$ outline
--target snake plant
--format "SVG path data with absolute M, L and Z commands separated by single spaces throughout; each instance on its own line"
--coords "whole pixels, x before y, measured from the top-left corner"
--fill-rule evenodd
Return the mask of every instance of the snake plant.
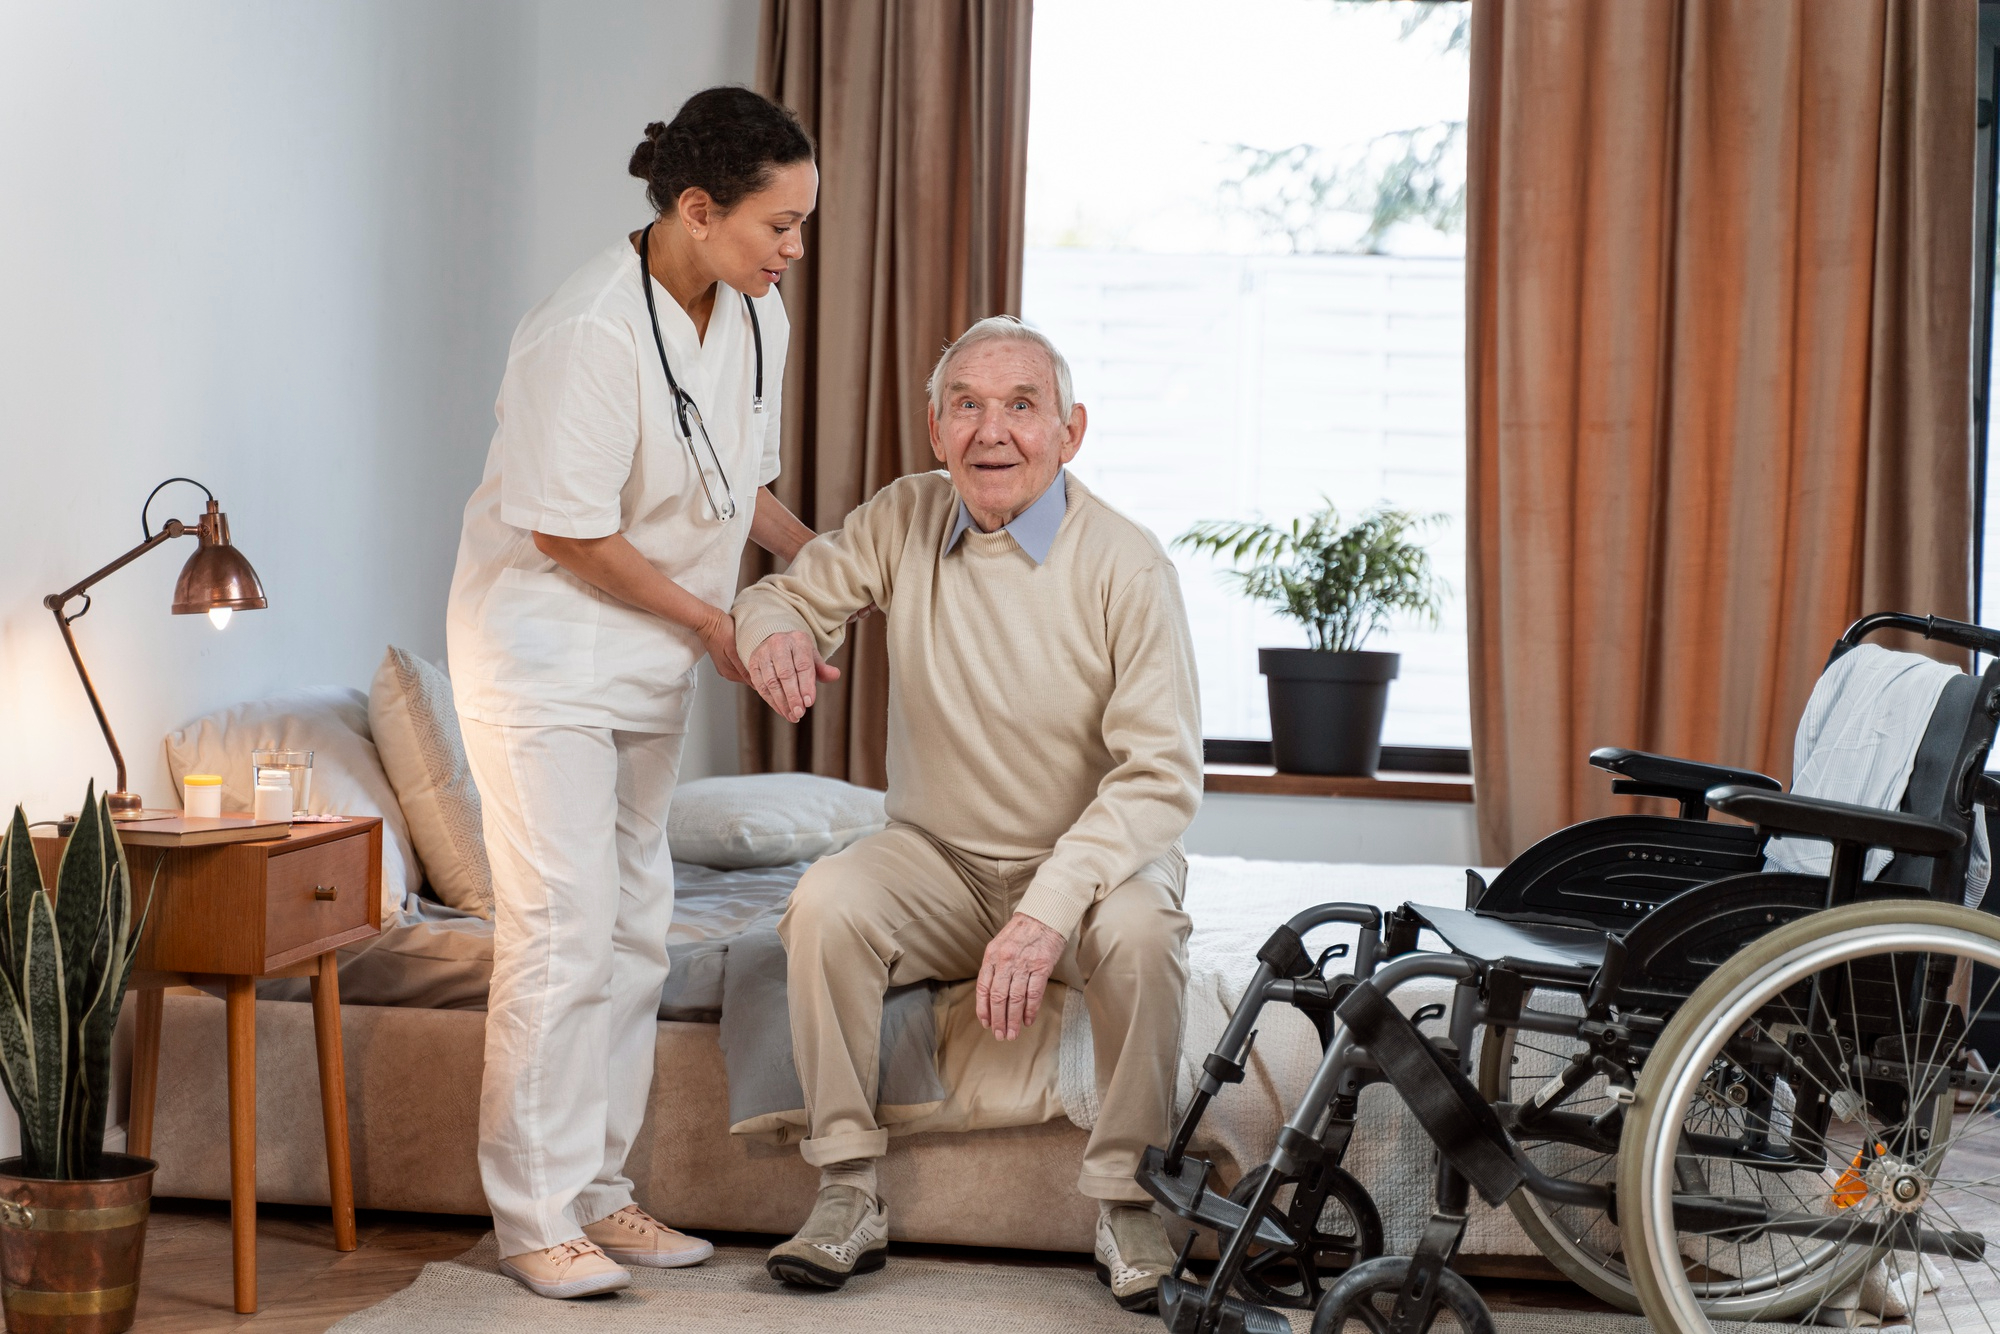
M 26 1174 L 53 1179 L 85 1179 L 99 1175 L 110 1090 L 112 1036 L 143 925 L 133 930 L 131 876 L 107 803 L 96 798 L 93 783 L 62 855 L 53 896 L 44 885 L 24 814 L 18 806 L 0 846 L 0 1079 L 20 1118 Z

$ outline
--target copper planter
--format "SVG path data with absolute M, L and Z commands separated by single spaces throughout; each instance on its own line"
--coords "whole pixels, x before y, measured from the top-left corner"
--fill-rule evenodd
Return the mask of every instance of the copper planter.
M 23 1158 L 0 1159 L 0 1296 L 8 1334 L 118 1334 L 133 1326 L 155 1162 L 122 1154 L 104 1154 L 102 1164 L 106 1176 L 90 1180 L 54 1180 L 22 1175 Z

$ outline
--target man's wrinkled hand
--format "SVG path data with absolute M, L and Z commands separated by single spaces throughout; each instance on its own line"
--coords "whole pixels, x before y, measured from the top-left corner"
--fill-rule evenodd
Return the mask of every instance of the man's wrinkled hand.
M 785 631 L 769 635 L 756 646 L 746 664 L 749 683 L 774 710 L 790 722 L 798 722 L 815 701 L 817 684 L 839 678 L 839 670 L 828 665 L 820 655 L 813 637 L 805 631 Z
M 1012 1040 L 1036 1020 L 1051 973 L 1066 949 L 1066 937 L 1034 917 L 1017 912 L 987 946 L 976 986 L 977 1017 L 981 1024 L 1003 1040 Z

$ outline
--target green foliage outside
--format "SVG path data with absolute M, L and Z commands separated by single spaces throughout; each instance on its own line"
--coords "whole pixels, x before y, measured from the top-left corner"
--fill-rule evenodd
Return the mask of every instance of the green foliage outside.
M 1354 652 L 1397 613 L 1414 615 L 1434 626 L 1438 622 L 1448 585 L 1435 575 L 1427 549 L 1413 534 L 1444 519 L 1386 507 L 1371 510 L 1352 526 L 1345 526 L 1331 502 L 1284 527 L 1265 522 L 1203 520 L 1175 539 L 1174 545 L 1250 567 L 1222 573 L 1246 595 L 1305 625 L 1313 649 Z
M 1305 142 L 1273 150 L 1240 143 L 1231 146 L 1237 172 L 1221 186 L 1230 210 L 1247 216 L 1265 235 L 1285 241 L 1296 254 L 1334 252 L 1379 254 L 1391 229 L 1401 223 L 1419 223 L 1451 236 L 1463 233 L 1465 204 L 1464 121 L 1448 120 L 1379 134 L 1355 152 L 1337 153 Z M 1448 24 L 1438 54 L 1465 56 L 1470 49 L 1470 5 L 1452 0 L 1402 4 L 1401 41 Z M 1368 220 L 1358 237 L 1346 236 L 1357 213 Z M 1336 8 L 1356 9 L 1356 0 L 1335 0 Z
M 1234 144 L 1238 173 L 1222 187 L 1235 210 L 1249 216 L 1265 234 L 1286 240 L 1295 254 L 1336 250 L 1379 254 L 1390 229 L 1403 222 L 1419 222 L 1450 235 L 1464 230 L 1465 190 L 1462 167 L 1454 155 L 1462 151 L 1464 121 L 1451 121 L 1388 133 L 1371 140 L 1358 159 L 1343 159 L 1305 143 L 1274 151 Z M 1368 220 L 1360 235 L 1342 246 L 1331 239 L 1340 230 L 1340 215 L 1363 214 Z

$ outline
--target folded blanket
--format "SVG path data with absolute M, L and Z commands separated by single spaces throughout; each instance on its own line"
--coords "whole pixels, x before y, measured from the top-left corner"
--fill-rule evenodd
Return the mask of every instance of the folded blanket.
M 804 1128 L 803 1095 L 793 1056 L 787 1000 L 785 951 L 775 929 L 749 931 L 730 942 L 724 958 L 720 1040 L 727 1070 L 731 1131 L 740 1134 L 778 1133 Z M 938 1075 L 937 1038 L 933 983 L 891 988 L 885 996 L 881 1033 L 877 1115 L 882 1124 L 913 1120 L 938 1109 L 947 1093 Z

